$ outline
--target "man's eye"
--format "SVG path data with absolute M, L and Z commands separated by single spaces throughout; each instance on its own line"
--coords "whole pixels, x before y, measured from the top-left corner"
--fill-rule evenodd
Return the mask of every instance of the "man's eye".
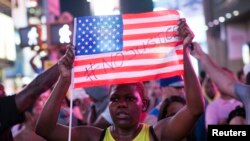
M 111 98 L 110 101 L 113 102 L 118 102 L 118 98 Z
M 129 101 L 134 101 L 137 100 L 133 97 L 127 97 L 126 100 Z

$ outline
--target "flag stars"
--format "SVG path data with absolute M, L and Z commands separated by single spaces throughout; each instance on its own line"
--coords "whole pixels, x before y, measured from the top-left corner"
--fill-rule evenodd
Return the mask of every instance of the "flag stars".
M 77 34 L 76 49 L 77 47 L 76 54 L 78 55 L 96 54 L 101 53 L 114 51 L 118 51 L 122 49 L 122 24 L 122 19 L 118 16 L 101 16 L 97 17 L 85 17 L 81 19 L 81 23 L 78 19 L 77 32 L 76 30 Z M 78 51 L 80 53 L 78 54 L 77 53 Z
M 78 23 L 81 23 L 83 21 L 80 19 L 79 18 Z

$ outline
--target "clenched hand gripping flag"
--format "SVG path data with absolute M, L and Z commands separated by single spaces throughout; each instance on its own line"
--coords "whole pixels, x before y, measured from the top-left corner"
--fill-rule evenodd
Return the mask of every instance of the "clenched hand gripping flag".
M 100 85 L 104 85 L 124 83 L 137 82 L 183 74 L 183 48 L 182 42 L 176 35 L 178 21 L 180 17 L 178 12 L 174 10 L 166 10 L 164 11 L 152 12 L 136 14 L 130 14 L 106 16 L 89 16 L 76 18 L 75 21 L 74 42 L 75 46 L 75 57 L 73 73 L 74 77 L 74 88 L 79 88 Z

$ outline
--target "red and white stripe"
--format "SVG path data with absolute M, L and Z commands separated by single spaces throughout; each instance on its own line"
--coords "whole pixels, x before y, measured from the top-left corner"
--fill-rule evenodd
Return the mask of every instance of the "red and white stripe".
M 173 10 L 167 10 L 163 11 L 153 12 L 138 14 L 126 14 L 122 16 L 124 28 L 123 35 L 123 52 L 98 54 L 92 55 L 76 56 L 74 64 L 74 88 L 79 88 L 91 86 L 102 85 L 136 82 L 173 76 L 183 74 L 183 50 L 182 43 L 179 39 L 175 37 L 178 21 L 180 17 L 177 11 Z

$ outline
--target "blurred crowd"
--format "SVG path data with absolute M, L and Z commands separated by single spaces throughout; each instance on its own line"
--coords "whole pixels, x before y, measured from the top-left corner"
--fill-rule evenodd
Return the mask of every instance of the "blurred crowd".
M 191 54 L 200 61 L 204 69 L 200 73 L 198 79 L 200 84 L 190 83 L 187 89 L 184 76 L 176 76 L 162 79 L 143 82 L 144 90 L 144 95 L 148 100 L 147 108 L 141 113 L 139 121 L 148 125 L 153 126 L 166 119 L 170 119 L 181 121 L 183 120 L 175 118 L 177 114 L 185 111 L 192 115 L 190 121 L 197 118 L 194 128 L 181 140 L 192 141 L 206 141 L 208 125 L 215 125 L 250 124 L 247 116 L 249 104 L 248 103 L 250 66 L 246 66 L 236 74 L 226 68 L 222 68 L 215 64 L 209 56 L 203 52 L 197 43 L 193 43 Z M 61 125 L 69 126 L 70 121 L 70 101 L 69 96 L 62 97 L 58 94 L 60 83 L 69 83 L 60 77 L 69 77 L 62 70 L 66 68 L 70 70 L 65 63 L 70 63 L 65 60 L 63 67 L 58 64 L 43 72 L 20 92 L 16 96 L 12 96 L 5 100 L 3 97 L 6 97 L 3 85 L 0 85 L 0 93 L 1 97 L 0 106 L 1 114 L 12 115 L 10 114 L 22 114 L 23 119 L 17 120 L 18 119 L 8 120 L 1 117 L 0 129 L 1 137 L 12 134 L 14 141 L 43 141 L 45 139 L 35 133 L 35 128 L 39 128 L 42 122 L 36 127 L 39 116 L 43 120 L 47 110 L 53 111 L 51 103 L 55 104 L 55 110 L 58 103 L 50 101 L 44 108 L 46 101 L 52 100 L 56 101 L 53 97 L 48 100 L 52 92 L 61 99 L 60 108 L 57 118 L 57 123 Z M 109 105 L 117 100 L 109 97 L 115 87 L 108 86 L 99 86 L 86 88 L 82 88 L 80 92 L 83 97 L 74 97 L 73 101 L 72 126 L 75 127 L 85 125 L 94 126 L 103 129 L 105 129 L 114 124 Z M 195 94 L 200 85 L 202 89 L 202 97 L 205 102 L 205 108 L 203 113 L 199 108 L 202 108 L 202 104 L 197 105 L 201 107 L 193 107 L 195 103 L 191 103 L 195 98 L 190 94 L 186 94 L 192 92 L 191 86 L 193 86 Z M 59 83 L 54 89 L 50 88 L 58 78 L 60 74 Z M 196 102 L 202 102 L 197 94 Z M 120 113 L 120 117 L 126 117 L 126 114 Z M 7 102 L 11 107 L 3 107 Z M 9 128 L 8 124 L 15 124 L 15 126 Z M 197 112 L 192 110 L 192 108 L 198 108 Z M 155 130 L 158 137 L 158 129 Z M 197 78 L 193 77 L 194 83 Z M 19 111 L 14 113 L 8 111 Z M 193 80 L 188 77 L 188 81 Z M 66 86 L 64 91 L 68 91 Z M 19 117 L 19 115 L 15 115 L 14 117 Z M 52 138 L 55 136 L 50 136 L 48 138 Z M 14 99 L 15 103 L 10 98 Z M 133 98 L 128 100 L 133 101 Z M 40 133 L 45 136 L 41 131 Z M 41 115 L 42 110 L 43 114 Z

